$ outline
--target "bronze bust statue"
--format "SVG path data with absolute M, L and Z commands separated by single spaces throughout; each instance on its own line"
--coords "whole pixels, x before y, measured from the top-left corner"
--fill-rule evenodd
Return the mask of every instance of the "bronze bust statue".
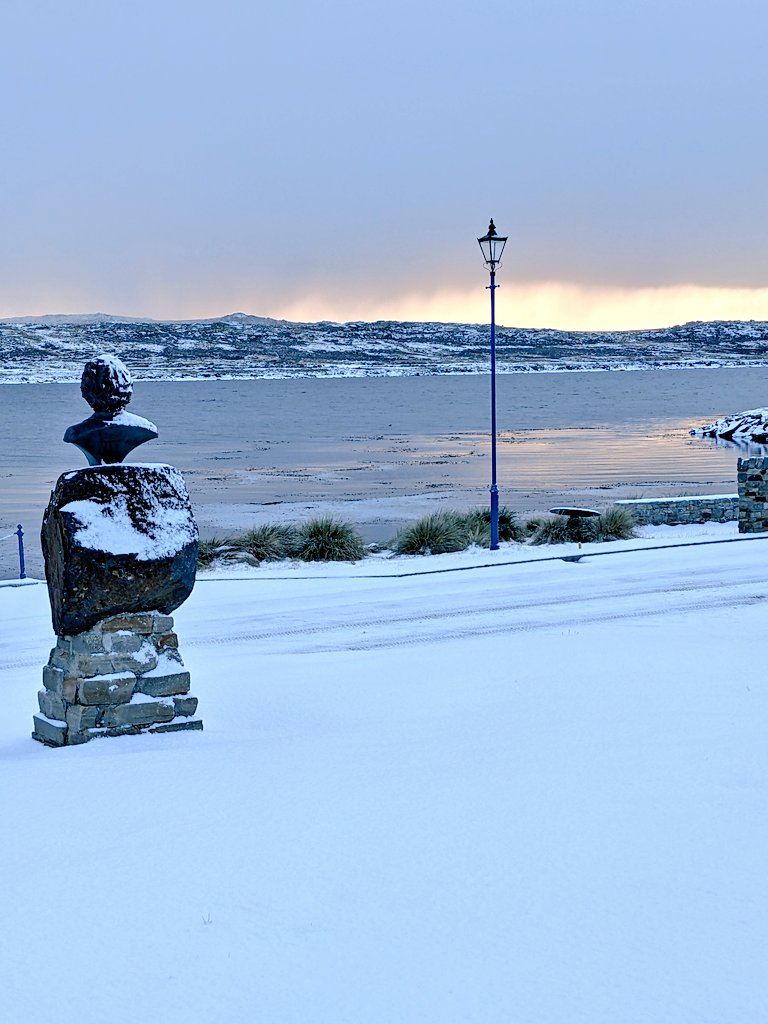
M 83 452 L 90 465 L 121 463 L 128 453 L 141 444 L 158 436 L 157 426 L 143 418 L 126 412 L 125 408 L 132 398 L 133 383 L 129 371 L 116 356 L 103 354 L 86 363 L 81 380 L 81 394 L 94 411 L 91 417 L 65 430 L 64 441 L 73 444 Z

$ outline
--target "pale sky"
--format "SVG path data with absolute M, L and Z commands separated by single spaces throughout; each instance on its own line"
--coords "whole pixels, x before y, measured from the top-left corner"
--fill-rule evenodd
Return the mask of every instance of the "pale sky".
M 498 319 L 507 325 L 606 328 L 661 326 L 690 319 L 768 319 L 768 143 L 766 136 L 768 5 L 764 0 L 360 0 L 216 0 L 6 0 L 0 13 L 2 39 L 0 129 L 0 316 L 94 311 L 159 318 L 190 318 L 238 311 L 295 319 L 426 319 L 483 322 L 487 317 L 486 275 L 477 241 L 492 217 L 509 240 L 499 278 Z

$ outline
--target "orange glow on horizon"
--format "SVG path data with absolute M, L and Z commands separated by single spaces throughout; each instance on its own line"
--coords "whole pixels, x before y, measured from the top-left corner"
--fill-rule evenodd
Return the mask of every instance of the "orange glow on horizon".
M 382 320 L 487 323 L 490 305 L 484 279 L 470 289 L 394 294 L 384 298 L 377 294 L 341 295 L 333 287 L 304 294 L 290 301 L 267 302 L 242 286 L 224 290 L 213 286 L 205 299 L 180 292 L 153 293 L 142 302 L 119 304 L 90 295 L 50 296 L 47 301 L 36 300 L 31 310 L 0 305 L 0 318 L 28 315 L 101 313 L 159 320 L 185 320 L 214 318 L 238 311 L 271 318 L 308 322 L 327 320 L 337 322 Z M 606 287 L 560 282 L 515 282 L 504 278 L 503 272 L 498 275 L 497 323 L 512 327 L 551 328 L 564 330 L 613 331 L 666 327 L 690 321 L 731 320 L 768 320 L 768 288 L 738 288 L 712 287 L 689 284 L 652 287 Z
M 732 288 L 680 285 L 638 288 L 610 288 L 558 282 L 506 283 L 500 273 L 496 304 L 497 323 L 505 326 L 573 330 L 614 331 L 665 327 L 690 321 L 731 320 L 768 320 L 768 289 Z M 313 294 L 283 305 L 269 315 L 289 320 L 310 321 L 388 320 L 485 323 L 489 316 L 488 291 L 480 286 L 470 290 L 395 296 L 389 299 L 334 300 L 321 294 Z

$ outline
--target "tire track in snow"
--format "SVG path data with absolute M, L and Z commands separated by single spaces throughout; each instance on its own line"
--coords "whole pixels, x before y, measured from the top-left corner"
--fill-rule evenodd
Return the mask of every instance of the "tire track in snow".
M 350 652 L 413 646 L 425 643 L 439 643 L 455 640 L 530 632 L 539 630 L 583 626 L 598 623 L 683 614 L 693 611 L 705 611 L 720 607 L 742 607 L 752 605 L 766 599 L 764 595 L 754 595 L 743 599 L 689 603 L 671 608 L 648 608 L 609 614 L 566 618 L 558 621 L 545 619 L 511 624 L 499 624 L 483 627 L 470 628 L 432 635 L 424 634 L 394 638 L 373 639 L 369 641 L 309 647 L 291 652 L 304 654 Z
M 341 619 L 285 629 L 251 631 L 226 635 L 198 636 L 184 643 L 185 648 L 210 644 L 226 646 L 243 642 L 287 641 L 328 635 L 337 632 L 344 635 L 332 644 L 317 644 L 301 648 L 291 647 L 294 653 L 319 653 L 337 650 L 359 650 L 385 646 L 397 646 L 444 638 L 443 634 L 422 629 L 411 637 L 393 637 L 363 642 L 355 634 L 370 629 L 437 625 L 459 619 L 474 622 L 472 626 L 445 634 L 445 639 L 518 632 L 553 626 L 612 620 L 756 603 L 768 597 L 766 593 L 752 594 L 739 598 L 733 592 L 765 584 L 764 575 L 728 584 L 718 582 L 656 586 L 623 591 L 614 590 L 531 601 L 522 599 L 494 605 L 451 608 L 430 612 L 419 611 L 411 614 L 373 617 L 362 619 Z M 537 609 L 562 608 L 598 603 L 636 601 L 640 598 L 668 595 L 680 596 L 714 590 L 725 592 L 719 600 L 685 601 L 673 606 L 661 606 L 656 602 L 639 610 L 602 614 L 590 613 L 580 616 L 568 615 L 553 619 L 525 620 L 524 615 Z M 524 618 L 518 622 L 508 619 L 484 627 L 478 619 L 520 613 Z
M 182 637 L 182 649 L 208 645 L 227 646 L 248 642 L 278 642 L 341 634 L 333 643 L 289 646 L 293 653 L 318 653 L 347 650 L 363 650 L 477 636 L 486 636 L 602 621 L 609 621 L 693 610 L 751 604 L 768 597 L 768 592 L 738 598 L 735 593 L 745 588 L 768 587 L 764 571 L 731 583 L 721 579 L 732 575 L 733 567 L 725 566 L 707 569 L 707 580 L 673 582 L 667 577 L 644 587 L 632 579 L 624 581 L 627 589 L 620 589 L 615 582 L 611 587 L 589 588 L 545 598 L 533 598 L 528 594 L 520 594 L 513 599 L 498 603 L 496 590 L 476 600 L 472 606 L 448 607 L 432 612 L 419 609 L 407 614 L 378 615 L 361 618 L 354 617 L 361 604 L 352 605 L 349 617 L 322 618 L 328 605 L 317 605 L 303 611 L 315 621 L 300 626 L 227 633 L 202 634 L 198 631 L 193 637 Z M 567 608 L 594 603 L 635 601 L 644 597 L 705 593 L 720 590 L 724 595 L 718 600 L 686 601 L 672 608 L 655 604 L 643 610 L 561 617 L 557 619 L 526 620 L 524 616 L 538 609 Z M 361 639 L 359 632 L 421 625 L 409 635 Z M 44 664 L 40 657 L 0 660 L 0 670 L 23 669 Z M 386 598 L 390 605 L 402 607 L 405 602 L 417 604 L 426 600 L 423 593 L 410 593 L 400 601 Z M 444 632 L 430 627 L 458 619 L 473 625 Z M 368 611 L 383 601 L 374 592 L 367 601 Z M 482 625 L 481 618 L 505 616 L 504 622 Z M 521 622 L 505 617 L 523 614 Z M 275 646 L 266 653 L 275 653 L 282 648 Z M 585 583 L 597 583 L 591 576 Z M 679 572 L 669 573 L 668 577 L 679 576 Z M 485 605 L 478 606 L 477 600 L 485 600 Z

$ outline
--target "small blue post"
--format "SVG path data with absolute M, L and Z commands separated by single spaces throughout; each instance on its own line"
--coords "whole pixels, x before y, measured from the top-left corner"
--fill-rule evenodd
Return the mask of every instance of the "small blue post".
M 24 534 L 22 524 L 18 524 L 16 533 L 18 538 L 19 554 L 19 562 L 20 570 L 19 579 L 26 579 L 25 567 L 24 548 L 23 538 Z

